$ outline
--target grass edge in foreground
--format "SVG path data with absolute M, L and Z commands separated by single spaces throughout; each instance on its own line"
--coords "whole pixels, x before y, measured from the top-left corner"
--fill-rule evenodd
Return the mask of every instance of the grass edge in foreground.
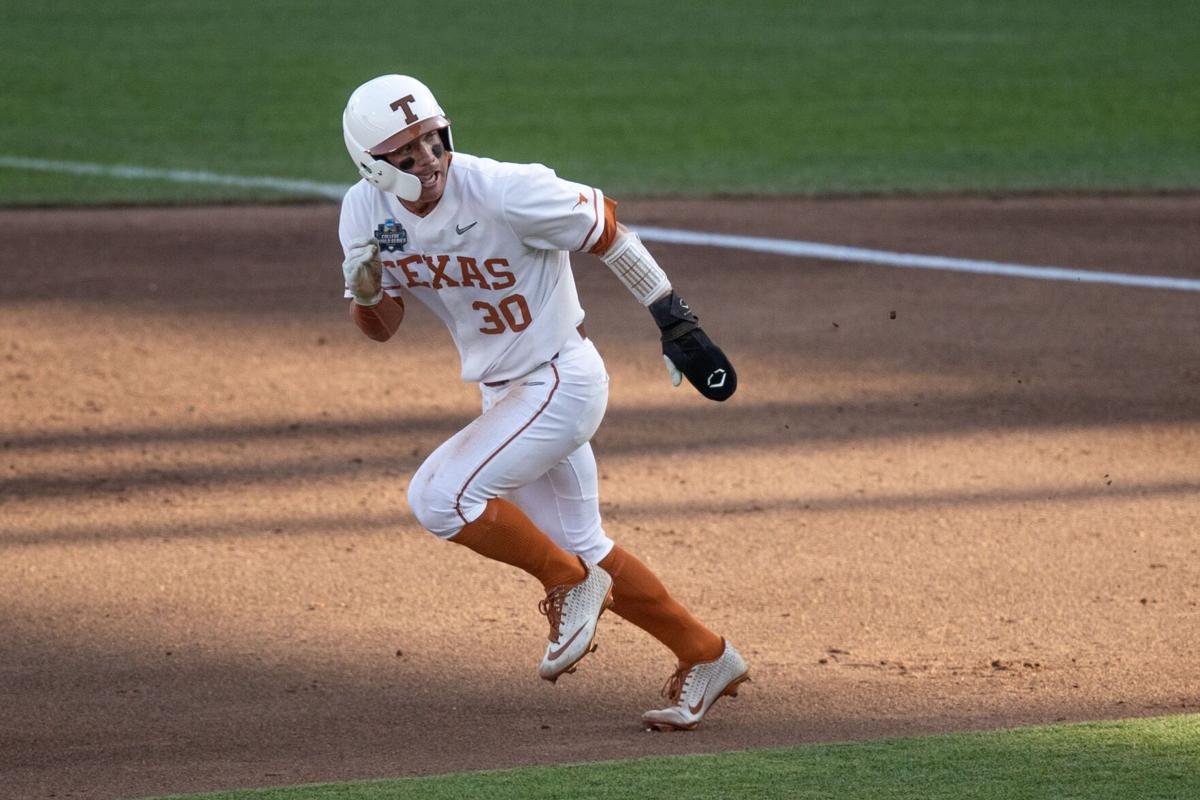
M 384 798 L 608 798 L 672 796 L 695 798 L 885 798 L 899 800 L 935 798 L 977 798 L 981 800 L 1019 800 L 1023 798 L 1180 798 L 1200 796 L 1200 716 L 1196 714 L 844 743 L 807 745 L 788 748 L 533 767 L 408 778 L 174 796 L 158 800 L 380 800 Z

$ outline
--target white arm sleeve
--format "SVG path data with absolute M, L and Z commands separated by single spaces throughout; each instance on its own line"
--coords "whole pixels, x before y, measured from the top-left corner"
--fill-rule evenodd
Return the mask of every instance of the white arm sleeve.
M 671 284 L 665 273 L 642 243 L 636 233 L 629 231 L 619 234 L 610 247 L 600 258 L 626 287 L 647 308 L 651 303 L 671 290 Z

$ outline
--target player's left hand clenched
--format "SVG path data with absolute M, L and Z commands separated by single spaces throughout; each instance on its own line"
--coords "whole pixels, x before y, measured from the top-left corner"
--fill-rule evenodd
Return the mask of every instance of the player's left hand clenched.
M 660 330 L 664 359 L 673 385 L 679 386 L 684 376 L 704 397 L 718 401 L 724 401 L 734 394 L 737 384 L 736 373 L 730 361 L 699 326 L 698 318 L 680 296 L 672 291 L 650 304 L 649 309 Z
M 382 264 L 380 259 L 378 242 L 374 238 L 355 242 L 350 245 L 343 267 L 345 281 L 356 303 L 363 306 L 375 306 L 382 300 Z

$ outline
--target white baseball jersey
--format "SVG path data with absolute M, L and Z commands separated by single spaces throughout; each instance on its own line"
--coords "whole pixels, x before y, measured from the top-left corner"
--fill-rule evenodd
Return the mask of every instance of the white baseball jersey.
M 558 178 L 552 170 L 540 164 L 511 164 L 455 152 L 447 172 L 444 193 L 429 215 L 420 218 L 405 209 L 394 195 L 382 192 L 364 179 L 349 189 L 343 200 L 339 234 L 344 251 L 352 242 L 374 237 L 380 244 L 383 290 L 392 297 L 406 292 L 429 307 L 447 326 L 460 353 L 463 381 L 495 382 L 519 377 L 552 359 L 584 319 L 571 272 L 568 251 L 588 251 L 605 232 L 604 197 L 601 190 Z

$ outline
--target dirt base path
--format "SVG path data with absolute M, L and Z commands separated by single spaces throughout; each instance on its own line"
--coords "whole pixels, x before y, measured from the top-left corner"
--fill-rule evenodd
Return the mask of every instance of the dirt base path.
M 628 624 L 606 616 L 598 652 L 555 687 L 535 676 L 545 632 L 534 581 L 418 531 L 405 504 L 406 481 L 425 455 L 473 416 L 478 396 L 459 382 L 452 344 L 431 314 L 413 309 L 397 342 L 375 345 L 350 325 L 341 297 L 334 207 L 29 211 L 0 214 L 0 718 L 0 797 L 108 798 L 703 751 L 1198 710 L 1194 647 L 1200 624 L 1200 294 L 892 269 L 684 247 L 653 248 L 741 372 L 739 395 L 720 406 L 665 381 L 652 323 L 595 259 L 576 261 L 589 330 L 613 374 L 610 411 L 596 441 L 608 531 L 659 571 L 678 597 L 747 653 L 755 681 L 692 734 L 645 734 L 637 722 L 674 666 L 665 650 Z M 1162 197 L 622 203 L 626 221 L 1025 263 L 1200 277 L 1200 198 Z

